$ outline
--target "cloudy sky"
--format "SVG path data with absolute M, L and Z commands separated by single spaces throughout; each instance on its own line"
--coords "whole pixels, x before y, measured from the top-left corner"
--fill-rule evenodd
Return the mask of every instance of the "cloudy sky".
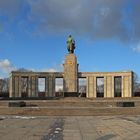
M 63 71 L 62 63 L 64 62 L 64 58 L 67 52 L 66 45 L 66 39 L 70 33 L 74 38 L 76 43 L 76 48 L 75 52 L 77 56 L 79 64 L 79 71 L 126 71 L 131 70 L 135 72 L 140 76 L 140 7 L 140 0 L 0 0 L 0 78 L 7 77 L 10 71 L 22 68 L 29 69 L 35 71 Z

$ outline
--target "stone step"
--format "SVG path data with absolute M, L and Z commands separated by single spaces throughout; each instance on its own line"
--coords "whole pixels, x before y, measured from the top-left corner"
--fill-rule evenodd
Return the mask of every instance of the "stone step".
M 22 107 L 24 108 L 18 107 L 1 107 L 0 110 L 0 115 L 12 115 L 35 116 L 97 116 L 120 115 L 139 115 L 140 113 L 140 107 L 108 107 L 103 107 L 99 108 L 97 107 L 91 108 L 85 107 L 80 108 L 80 107 L 71 108 L 65 107 L 66 108 L 54 107 L 35 107 Z
M 63 98 L 65 99 L 55 100 L 21 100 L 27 103 L 25 104 L 29 107 L 115 107 L 119 105 L 117 104 L 122 104 L 124 102 L 133 102 L 135 106 L 136 107 L 140 107 L 140 99 L 138 98 L 133 98 L 119 99 L 121 98 L 117 99 L 96 99 L 98 100 L 93 99 L 93 100 L 77 98 Z M 0 107 L 8 107 L 9 102 L 16 102 L 13 100 L 14 101 L 8 100 L 4 101 L 0 101 Z M 18 100 L 15 101 L 18 102 Z M 21 101 L 20 99 L 19 102 Z

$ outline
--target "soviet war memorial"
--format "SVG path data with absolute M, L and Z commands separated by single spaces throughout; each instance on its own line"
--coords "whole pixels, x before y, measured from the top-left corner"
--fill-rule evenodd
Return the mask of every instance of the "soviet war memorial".
M 140 140 L 140 134 L 140 61 L 140 1 L 136 0 L 42 0 L 0 0 L 0 140 Z
M 132 71 L 112 72 L 79 72 L 79 66 L 78 59 L 75 53 L 76 43 L 72 36 L 70 35 L 67 40 L 67 52 L 64 59 L 63 72 L 44 72 L 22 71 L 12 71 L 10 75 L 9 83 L 9 98 L 2 98 L 0 101 L 0 129 L 2 140 L 6 139 L 11 140 L 20 140 L 22 135 L 23 140 L 81 140 L 91 140 L 95 139 L 97 140 L 104 139 L 102 140 L 115 139 L 133 139 L 139 139 L 139 130 L 140 98 L 133 98 L 133 83 L 134 75 Z M 63 88 L 58 92 L 55 91 L 57 82 L 56 78 L 61 79 Z M 43 82 L 43 90 L 40 91 L 39 84 L 41 79 Z M 84 80 L 84 85 L 80 85 L 80 79 Z M 9 128 L 11 121 L 13 125 Z M 12 133 L 8 134 L 7 135 L 7 131 Z M 2 123 L 5 127 L 3 129 Z M 83 89 L 85 90 L 78 90 Z
M 71 35 L 70 35 L 67 42 L 68 46 L 68 52 L 65 57 L 63 67 L 64 65 L 64 71 L 62 72 L 28 72 L 12 71 L 10 77 L 10 90 L 9 88 L 10 97 L 54 97 L 56 96 L 55 91 L 55 86 L 56 78 L 62 78 L 63 80 L 63 88 L 62 93 L 64 97 L 73 96 L 71 97 L 76 97 L 80 96 L 79 87 L 79 79 L 81 78 L 85 79 L 86 83 L 85 97 L 90 98 L 95 98 L 102 97 L 107 98 L 112 97 L 110 98 L 119 97 L 132 97 L 133 95 L 133 90 L 132 92 L 133 86 L 133 72 L 131 71 L 119 72 L 79 72 L 78 66 L 79 68 L 79 66 L 76 55 L 74 52 L 75 46 L 75 42 Z M 44 89 L 45 89 L 43 93 L 40 93 L 38 89 L 39 79 L 44 79 Z M 103 83 L 100 85 L 98 84 Z

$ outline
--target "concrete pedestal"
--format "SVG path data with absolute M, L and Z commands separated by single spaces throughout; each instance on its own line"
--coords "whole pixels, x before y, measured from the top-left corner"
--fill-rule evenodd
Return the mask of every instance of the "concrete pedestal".
M 75 55 L 76 54 L 67 54 L 65 58 L 64 69 L 64 94 L 67 96 L 77 96 L 78 88 L 78 68 L 77 59 Z

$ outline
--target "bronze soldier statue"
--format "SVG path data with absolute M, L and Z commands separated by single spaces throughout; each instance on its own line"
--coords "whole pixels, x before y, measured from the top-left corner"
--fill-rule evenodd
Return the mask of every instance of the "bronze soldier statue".
M 75 42 L 71 35 L 70 34 L 67 40 L 67 48 L 69 53 L 74 53 L 75 46 Z

